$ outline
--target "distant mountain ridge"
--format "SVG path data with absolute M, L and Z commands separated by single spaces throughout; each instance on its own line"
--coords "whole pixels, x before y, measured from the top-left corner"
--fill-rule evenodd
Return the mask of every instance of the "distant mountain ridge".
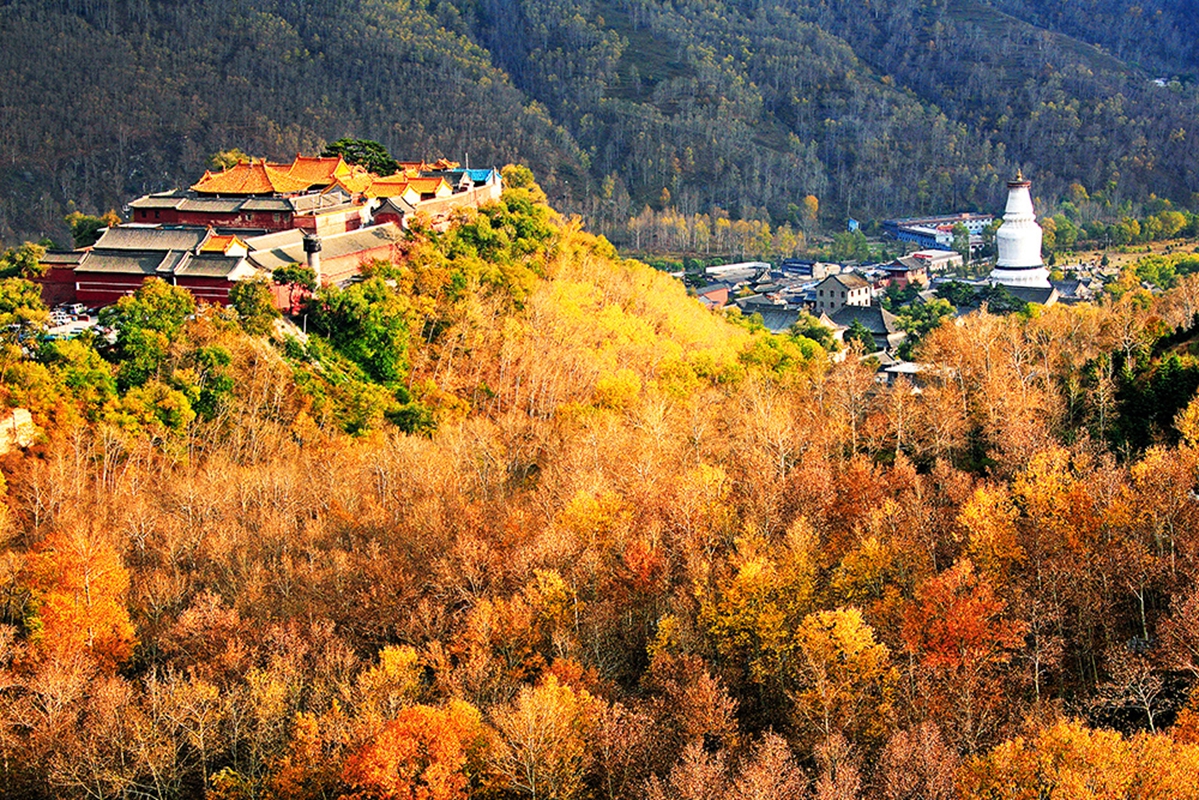
M 647 205 L 697 213 L 719 207 L 734 216 L 791 220 L 805 195 L 817 196 L 827 220 L 993 207 L 1002 202 L 1003 180 L 1019 166 L 1034 178 L 1037 196 L 1053 202 L 1078 184 L 1116 213 L 1153 195 L 1192 205 L 1199 190 L 1194 142 L 1199 133 L 1193 21 L 1180 1 L 1141 2 L 1138 17 L 1123 0 L 1067 1 L 1048 13 L 1027 0 L 901 0 L 892 3 L 605 0 L 443 0 L 436 2 L 249 0 L 234 4 L 203 0 L 183 5 L 152 0 L 0 1 L 0 239 L 7 243 L 48 234 L 67 242 L 61 218 L 73 202 L 88 212 L 120 206 L 134 196 L 195 181 L 211 153 L 233 147 L 276 159 L 317 151 L 322 143 L 347 135 L 376 139 L 401 158 L 448 156 L 487 166 L 518 160 L 531 165 L 558 208 L 582 214 L 595 229 L 609 232 Z

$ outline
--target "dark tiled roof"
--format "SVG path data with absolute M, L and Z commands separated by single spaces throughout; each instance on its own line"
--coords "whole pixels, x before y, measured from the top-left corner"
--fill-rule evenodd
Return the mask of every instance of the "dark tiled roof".
M 861 277 L 853 273 L 844 273 L 830 276 L 825 280 L 830 280 L 838 282 L 847 289 L 858 289 L 868 287 L 869 283 Z
M 883 269 L 889 271 L 903 271 L 927 269 L 927 262 L 909 256 L 905 256 L 898 259 L 891 264 L 883 266 Z
M 1027 303 L 1036 303 L 1042 305 L 1051 305 L 1057 298 L 1057 291 L 1052 286 L 1047 288 L 1039 287 L 1027 287 L 1005 286 L 1004 288 L 1011 294 L 1018 299 Z
M 371 226 L 351 232 L 322 237 L 322 258 L 334 258 L 368 250 L 391 244 L 398 241 L 400 230 L 393 222 L 382 225 Z
M 276 269 L 296 263 L 305 263 L 307 256 L 303 251 L 302 236 L 297 239 L 285 242 L 280 242 L 267 246 L 259 247 L 252 243 L 248 258 L 251 263 L 261 269 L 272 272 Z
M 1060 281 L 1052 281 L 1051 285 L 1058 291 L 1061 296 L 1072 296 L 1077 295 L 1079 288 L 1083 286 L 1083 281 L 1075 279 L 1067 279 Z
M 850 328 L 857 320 L 874 335 L 888 335 L 898 331 L 895 316 L 881 307 L 872 305 L 867 307 L 855 306 L 845 306 L 830 316 L 836 324 Z
M 169 209 L 176 208 L 188 198 L 177 192 L 169 192 L 148 195 L 137 199 L 131 202 L 129 206 L 135 209 Z
M 190 255 L 174 268 L 173 272 L 176 276 L 187 277 L 205 277 L 224 278 L 229 276 L 244 260 L 239 257 L 233 257 L 216 254 L 204 254 L 202 255 Z
M 759 310 L 759 306 L 766 306 L 770 307 L 774 306 L 783 307 L 783 304 L 763 295 L 752 295 L 736 299 L 734 303 L 744 308 L 753 306 L 755 311 Z
M 186 198 L 178 206 L 180 211 L 215 213 L 233 213 L 239 211 L 247 201 L 239 198 L 199 197 L 197 198 Z
M 159 267 L 173 255 L 169 253 L 157 252 L 152 253 L 140 252 L 100 252 L 92 251 L 84 258 L 76 269 L 76 273 L 96 273 L 135 274 L 148 276 L 157 274 Z
M 41 259 L 41 264 L 49 266 L 73 266 L 78 264 L 82 258 L 86 255 L 86 251 L 69 251 L 67 252 L 47 252 L 45 256 Z
M 763 323 L 767 329 L 774 333 L 782 333 L 788 331 L 798 319 L 801 310 L 797 308 L 780 307 L 754 309 L 762 316 Z
M 394 213 L 404 217 L 414 214 L 416 210 L 415 206 L 398 196 L 394 196 L 385 199 L 374 212 L 376 216 L 382 213 Z
M 249 211 L 280 212 L 292 212 L 295 207 L 294 201 L 300 198 L 283 198 L 261 197 L 259 198 L 252 198 L 240 201 L 240 210 Z
M 393 222 L 382 225 L 371 226 L 350 232 L 321 237 L 321 259 L 333 259 L 390 245 L 399 239 L 400 230 Z M 247 242 L 251 249 L 249 260 L 259 268 L 270 271 L 294 263 L 304 263 L 307 257 L 303 250 L 302 235 L 286 238 L 280 236 L 255 237 Z
M 145 251 L 165 252 L 171 250 L 187 251 L 196 248 L 208 237 L 209 231 L 205 228 L 147 228 L 132 226 L 117 226 L 108 229 L 94 245 L 94 250 Z

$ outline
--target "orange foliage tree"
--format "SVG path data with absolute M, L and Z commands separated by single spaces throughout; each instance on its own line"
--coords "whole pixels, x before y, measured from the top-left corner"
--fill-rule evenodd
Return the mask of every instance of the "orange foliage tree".
M 453 800 L 467 797 L 471 786 L 480 776 L 491 734 L 477 709 L 464 701 L 452 700 L 442 708 L 418 705 L 403 709 L 381 732 L 348 758 L 343 773 L 343 778 L 354 790 L 347 798 L 379 800 Z
M 36 610 L 30 622 L 32 637 L 40 651 L 54 658 L 65 659 L 80 654 L 88 656 L 105 668 L 114 668 L 129 658 L 135 645 L 134 629 L 124 600 L 129 587 L 129 576 L 116 549 L 104 539 L 92 533 L 74 530 L 52 533 L 29 555 L 26 567 L 26 579 Z
M 918 683 L 926 712 L 934 719 L 952 718 L 956 724 L 951 728 L 958 744 L 969 751 L 997 732 L 1001 708 L 1005 705 L 1000 667 L 1009 661 L 1013 650 L 1021 645 L 1025 627 L 1022 623 L 1001 618 L 1006 606 L 987 581 L 979 576 L 968 559 L 962 559 L 947 570 L 925 581 L 918 587 L 915 600 L 905 614 L 902 633 L 906 648 L 919 660 Z

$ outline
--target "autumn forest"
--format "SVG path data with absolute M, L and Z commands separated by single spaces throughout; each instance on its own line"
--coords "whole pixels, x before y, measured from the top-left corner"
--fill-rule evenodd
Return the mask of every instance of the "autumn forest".
M 889 389 L 856 357 L 834 364 L 819 342 L 704 310 L 676 281 L 629 259 L 550 208 L 528 169 L 506 168 L 503 201 L 461 214 L 447 232 L 415 225 L 396 264 L 375 263 L 360 284 L 320 290 L 308 304 L 308 336 L 281 328 L 250 292 L 222 310 L 156 280 L 104 313 L 120 337 L 45 342 L 28 357 L 11 337 L 0 352 L 0 390 L 6 405 L 29 409 L 40 432 L 35 445 L 0 458 L 5 483 L 0 562 L 0 786 L 14 798 L 528 798 L 665 800 L 823 798 L 1199 797 L 1199 404 L 1194 356 L 1199 275 L 1183 275 L 1168 293 L 1150 294 L 1134 279 L 1099 303 L 948 320 L 921 339 L 915 357 L 932 366 L 918 392 L 904 380 Z M 47 312 L 19 277 L 0 286 L 5 337 Z

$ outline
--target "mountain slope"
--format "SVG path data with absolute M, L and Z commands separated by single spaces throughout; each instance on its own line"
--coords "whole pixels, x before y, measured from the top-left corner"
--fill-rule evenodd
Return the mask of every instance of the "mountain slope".
M 1038 195 L 1050 202 L 1078 183 L 1118 216 L 1153 194 L 1190 205 L 1199 187 L 1192 143 L 1199 134 L 1196 86 L 1187 80 L 1159 87 L 1110 38 L 1098 37 L 1078 9 L 1044 17 L 1056 33 L 1034 25 L 1043 18 L 1018 1 L 939 0 L 869 5 L 809 0 L 657 3 L 650 0 L 445 0 L 432 4 L 351 0 L 317 5 L 275 0 L 249 0 L 232 7 L 210 0 L 186 4 L 5 0 L 0 9 L 0 58 L 0 239 L 66 234 L 60 219 L 72 201 L 89 213 L 119 206 L 136 194 L 188 183 L 201 171 L 209 154 L 235 146 L 256 155 L 283 158 L 346 134 L 379 140 L 401 157 L 469 157 L 475 164 L 517 161 L 530 164 L 558 206 L 614 237 L 644 206 L 796 222 L 804 195 L 818 196 L 826 220 L 998 206 L 1003 180 L 1019 166 L 1036 179 Z M 1189 18 L 1162 0 L 1156 24 L 1180 34 L 1143 40 L 1141 65 L 1186 67 L 1188 55 L 1171 53 L 1169 44 L 1188 30 Z M 1100 0 L 1095 19 L 1108 19 L 1122 7 L 1117 0 Z M 1097 39 L 1104 51 L 1068 34 Z

